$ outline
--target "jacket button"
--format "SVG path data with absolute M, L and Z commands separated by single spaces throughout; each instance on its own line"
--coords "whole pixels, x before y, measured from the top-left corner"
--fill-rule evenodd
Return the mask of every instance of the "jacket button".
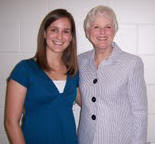
M 92 102 L 95 102 L 96 100 L 96 98 L 94 97 L 92 97 Z
M 95 85 L 97 83 L 97 79 L 94 79 L 93 82 Z
M 92 120 L 95 120 L 96 118 L 96 116 L 94 114 L 91 116 Z

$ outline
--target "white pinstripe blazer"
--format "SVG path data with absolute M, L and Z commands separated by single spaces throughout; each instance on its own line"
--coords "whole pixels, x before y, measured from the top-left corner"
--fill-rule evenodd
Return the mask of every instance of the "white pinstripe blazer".
M 79 61 L 80 87 L 82 99 L 82 105 L 80 121 L 78 131 L 78 138 L 79 144 L 145 144 L 146 140 L 147 122 L 147 108 L 146 87 L 144 79 L 143 67 L 143 63 L 141 59 L 137 56 L 124 52 L 113 42 L 113 51 L 108 60 L 102 62 L 96 70 L 94 63 L 94 50 L 84 53 L 79 56 Z M 93 80 L 97 78 L 97 82 L 94 85 Z

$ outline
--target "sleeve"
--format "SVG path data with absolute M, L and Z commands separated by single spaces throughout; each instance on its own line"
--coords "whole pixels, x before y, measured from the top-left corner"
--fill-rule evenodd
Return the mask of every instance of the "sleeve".
M 19 62 L 14 68 L 7 80 L 9 81 L 11 79 L 17 82 L 27 88 L 28 86 L 28 72 L 26 70 L 26 61 L 22 60 L 24 61 Z
M 146 86 L 144 78 L 144 72 L 143 63 L 141 59 L 141 58 L 138 57 L 135 62 L 132 66 L 132 71 L 130 71 L 129 81 L 128 86 L 128 91 L 129 99 L 131 103 L 132 113 L 134 118 L 133 125 L 133 132 L 132 143 L 130 144 L 144 144 L 146 143 L 147 133 L 147 101 L 146 90 Z

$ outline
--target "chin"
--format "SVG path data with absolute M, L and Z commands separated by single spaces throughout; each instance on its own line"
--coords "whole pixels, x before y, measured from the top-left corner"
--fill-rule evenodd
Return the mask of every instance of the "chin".
M 63 53 L 65 51 L 63 50 L 55 50 L 55 53 Z
M 109 47 L 105 45 L 100 45 L 99 47 L 98 45 L 98 49 L 103 49 L 103 50 Z

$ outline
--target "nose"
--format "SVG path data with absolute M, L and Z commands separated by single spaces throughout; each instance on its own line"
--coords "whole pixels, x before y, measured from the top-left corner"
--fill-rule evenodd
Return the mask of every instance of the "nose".
M 61 40 L 63 37 L 63 36 L 62 32 L 58 32 L 57 35 L 57 39 Z
M 100 34 L 105 34 L 105 28 L 100 28 Z

